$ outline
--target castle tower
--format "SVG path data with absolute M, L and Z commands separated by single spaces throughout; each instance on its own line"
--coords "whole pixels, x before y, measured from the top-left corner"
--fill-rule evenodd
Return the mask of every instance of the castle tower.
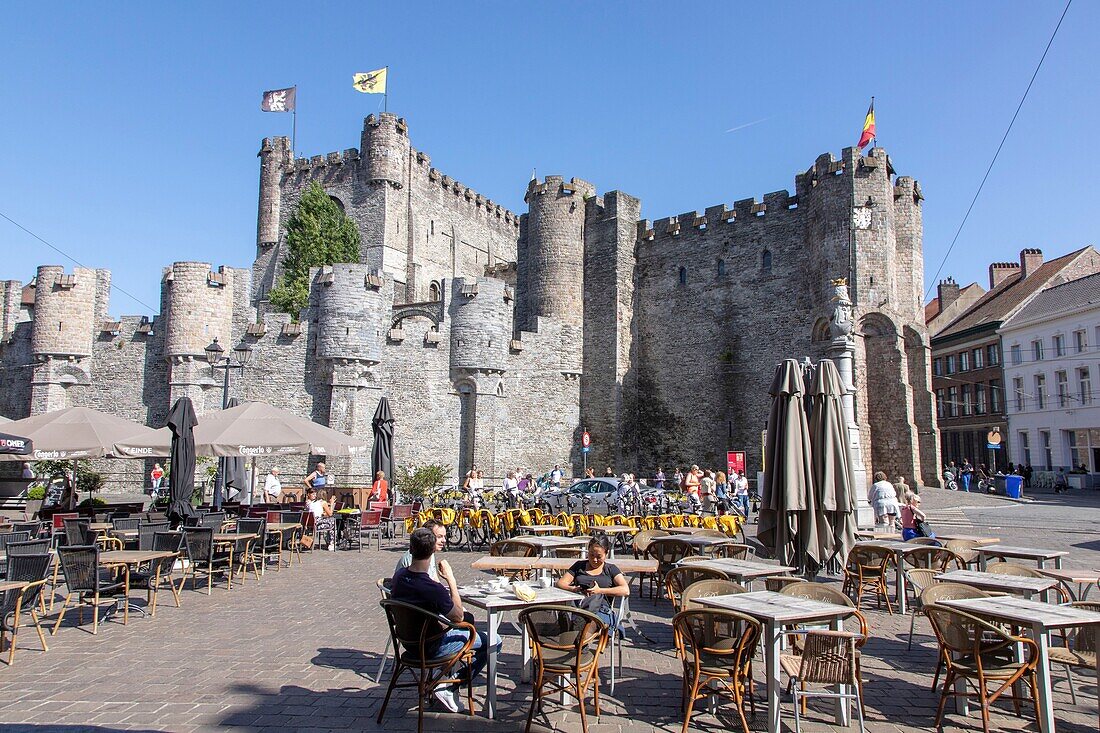
M 87 384 L 91 380 L 86 361 L 91 355 L 97 315 L 102 319 L 106 316 L 110 279 L 109 271 L 77 267 L 69 276 L 61 266 L 40 266 L 37 271 L 35 290 L 35 311 L 32 332 L 32 351 L 36 362 L 32 381 L 30 415 L 39 414 L 69 406 L 64 389 L 69 384 Z
M 207 406 L 206 391 L 221 384 L 213 379 L 205 357 L 205 349 L 216 337 L 227 354 L 233 347 L 233 321 L 237 280 L 242 279 L 241 287 L 248 287 L 248 277 L 238 278 L 238 273 L 231 268 L 222 267 L 216 272 L 211 271 L 209 263 L 193 262 L 177 262 L 165 270 L 162 285 L 166 310 L 164 354 L 169 363 L 169 405 L 182 396 L 190 397 L 197 413 L 201 415 L 207 407 L 221 409 L 221 391 L 210 391 L 210 404 Z
M 451 341 L 451 372 L 459 397 L 460 414 L 459 475 L 463 475 L 474 465 L 491 476 L 500 476 L 505 468 L 502 456 L 499 461 L 496 454 L 497 426 L 504 416 L 503 380 L 512 330 L 512 305 L 506 298 L 506 284 L 501 280 L 490 278 L 455 278 L 450 281 L 450 301 L 448 311 Z
M 253 281 L 257 284 L 258 292 L 250 295 L 257 301 L 266 299 L 268 291 L 276 282 L 280 253 L 282 218 L 283 181 L 294 159 L 289 139 L 285 137 L 264 138 L 258 155 L 260 162 L 260 176 L 258 206 L 256 259 L 253 265 Z
M 531 328 L 537 316 L 550 317 L 579 329 L 583 324 L 585 198 L 595 195 L 595 188 L 591 183 L 575 178 L 566 183 L 561 176 L 547 176 L 543 182 L 531 180 L 524 200 L 530 205 L 524 231 L 525 239 L 520 245 L 523 253 L 524 266 L 521 281 L 524 287 L 526 325 Z
M 388 274 L 400 283 L 406 283 L 408 267 L 408 252 L 411 246 L 410 236 L 408 189 L 410 185 L 410 143 L 406 121 L 391 113 L 368 116 L 365 120 L 361 138 L 360 182 L 365 185 L 365 200 L 360 206 L 376 212 L 376 220 L 368 227 L 361 227 L 362 243 L 361 261 Z M 398 293 L 399 299 L 404 301 L 404 293 Z

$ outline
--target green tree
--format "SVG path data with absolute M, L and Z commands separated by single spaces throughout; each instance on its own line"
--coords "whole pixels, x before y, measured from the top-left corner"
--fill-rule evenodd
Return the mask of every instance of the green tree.
M 283 263 L 283 275 L 279 284 L 269 294 L 270 303 L 279 311 L 289 313 L 295 320 L 308 303 L 309 268 L 338 263 L 352 263 L 360 261 L 360 237 L 357 227 L 324 191 L 320 184 L 315 181 L 303 193 L 296 210 L 287 223 L 287 254 Z

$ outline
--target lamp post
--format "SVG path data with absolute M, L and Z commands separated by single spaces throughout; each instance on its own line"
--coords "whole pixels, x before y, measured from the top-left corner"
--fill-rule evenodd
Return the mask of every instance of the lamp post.
M 220 344 L 216 336 L 212 343 L 205 347 L 206 358 L 213 372 L 224 370 L 222 410 L 228 407 L 231 379 L 231 373 L 236 370 L 244 371 L 251 361 L 253 349 L 243 341 L 233 348 L 231 356 L 226 356 L 224 348 Z M 213 496 L 213 504 L 215 509 L 220 508 L 227 465 L 227 459 L 223 457 L 219 459 L 218 475 L 215 484 Z

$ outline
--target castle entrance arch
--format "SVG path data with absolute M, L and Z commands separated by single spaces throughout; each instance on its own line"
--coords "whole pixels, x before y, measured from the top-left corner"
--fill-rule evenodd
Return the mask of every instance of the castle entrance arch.
M 476 403 L 477 397 L 475 384 L 469 382 L 461 382 L 456 386 L 459 397 L 459 444 L 458 479 L 460 483 L 474 464 L 474 456 L 476 425 Z
M 908 372 L 905 355 L 897 329 L 890 318 L 880 313 L 869 313 L 860 321 L 860 334 L 863 338 L 865 356 L 867 413 L 870 432 L 871 472 L 884 471 L 892 481 L 899 475 L 913 477 L 913 450 L 910 419 L 908 413 Z

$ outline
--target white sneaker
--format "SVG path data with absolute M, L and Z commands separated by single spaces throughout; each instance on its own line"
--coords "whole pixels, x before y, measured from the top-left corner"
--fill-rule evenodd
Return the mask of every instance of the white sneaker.
M 459 713 L 459 704 L 454 691 L 446 687 L 437 687 L 433 694 L 436 700 L 451 713 Z

